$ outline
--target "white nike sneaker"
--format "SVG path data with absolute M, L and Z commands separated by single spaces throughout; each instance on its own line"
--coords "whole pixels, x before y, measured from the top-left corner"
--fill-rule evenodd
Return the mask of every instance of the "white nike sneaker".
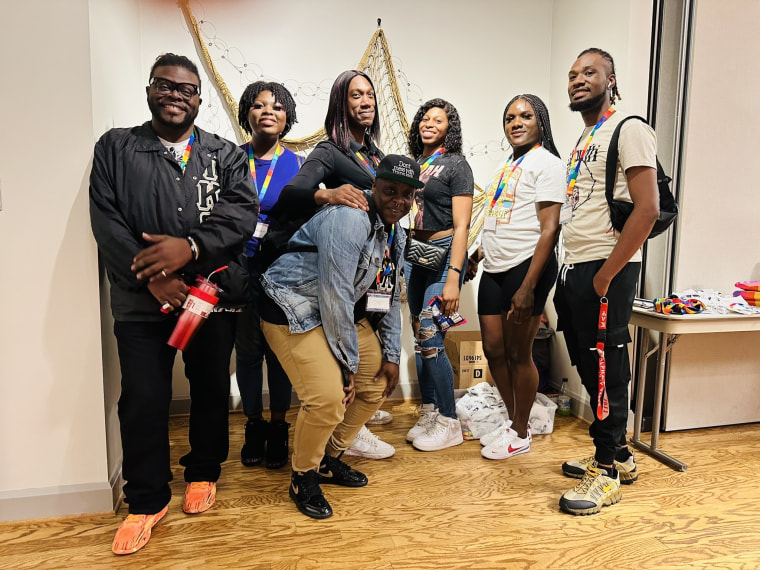
M 392 414 L 383 410 L 378 409 L 370 419 L 366 423 L 367 426 L 385 425 L 391 422 L 393 418 Z
M 344 454 L 346 455 L 357 456 L 372 459 L 383 459 L 391 457 L 395 454 L 395 448 L 391 445 L 381 440 L 378 436 L 374 434 L 364 425 Z
M 460 420 L 447 417 L 439 413 L 427 432 L 415 438 L 412 445 L 417 449 L 423 451 L 436 451 L 462 444 L 464 440 Z
M 508 419 L 505 424 L 500 425 L 500 426 L 484 435 L 480 438 L 480 442 L 482 446 L 489 445 L 509 428 L 511 427 L 512 421 Z
M 524 438 L 520 438 L 516 432 L 509 427 L 504 433 L 481 450 L 481 454 L 484 458 L 496 460 L 505 459 L 509 457 L 530 451 L 530 440 L 528 437 Z
M 419 418 L 416 424 L 410 429 L 406 435 L 406 441 L 411 443 L 419 436 L 427 432 L 428 428 L 434 423 L 438 412 L 435 408 L 435 404 L 422 404 L 419 408 Z

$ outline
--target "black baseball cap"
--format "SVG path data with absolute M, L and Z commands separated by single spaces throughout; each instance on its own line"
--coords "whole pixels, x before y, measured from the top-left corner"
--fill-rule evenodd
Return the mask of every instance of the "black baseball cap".
M 420 168 L 416 161 L 408 157 L 394 154 L 390 154 L 385 156 L 376 168 L 376 178 L 388 179 L 410 185 L 415 188 L 422 188 L 425 184 L 419 180 L 420 174 Z

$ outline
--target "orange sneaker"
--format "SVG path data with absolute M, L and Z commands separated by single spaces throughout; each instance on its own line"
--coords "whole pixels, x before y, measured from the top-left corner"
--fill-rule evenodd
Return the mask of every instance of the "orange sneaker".
M 204 512 L 212 507 L 215 501 L 216 489 L 216 482 L 201 481 L 188 483 L 185 494 L 183 506 L 183 511 L 188 514 L 196 514 Z
M 138 551 L 146 545 L 150 539 L 152 529 L 166 514 L 168 510 L 168 505 L 157 513 L 149 515 L 139 514 L 129 514 L 119 527 L 114 537 L 112 548 L 113 553 L 119 555 L 131 554 Z

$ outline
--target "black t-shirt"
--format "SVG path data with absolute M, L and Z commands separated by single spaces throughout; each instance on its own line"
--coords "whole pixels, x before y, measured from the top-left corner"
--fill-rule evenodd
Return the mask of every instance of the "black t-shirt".
M 453 229 L 452 200 L 454 196 L 474 194 L 474 177 L 470 166 L 462 155 L 455 155 L 443 154 L 430 164 L 421 174 L 420 178 L 425 184 L 424 188 L 417 190 L 415 196 L 415 200 L 417 212 L 414 221 L 414 228 L 418 230 L 435 231 L 441 231 Z M 417 161 L 422 165 L 428 157 L 422 157 Z
M 363 146 L 350 139 L 350 152 L 343 149 L 330 140 L 320 142 L 309 155 L 298 172 L 280 193 L 278 200 L 269 213 L 270 229 L 261 242 L 261 250 L 255 259 L 262 273 L 275 259 L 285 251 L 288 241 L 296 231 L 314 215 L 320 207 L 315 202 L 314 197 L 321 183 L 327 188 L 335 188 L 343 184 L 350 184 L 361 190 L 370 190 L 374 181 L 374 175 L 356 154 L 357 150 L 373 170 L 384 155 L 371 141 Z

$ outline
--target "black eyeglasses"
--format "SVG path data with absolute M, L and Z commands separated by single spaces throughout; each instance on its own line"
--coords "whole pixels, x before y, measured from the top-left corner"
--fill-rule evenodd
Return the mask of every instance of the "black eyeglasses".
M 154 87 L 158 93 L 167 94 L 175 91 L 180 94 L 183 98 L 188 99 L 192 98 L 195 95 L 200 95 L 200 87 L 191 83 L 176 83 L 168 79 L 157 77 L 153 77 L 150 81 L 150 85 Z

